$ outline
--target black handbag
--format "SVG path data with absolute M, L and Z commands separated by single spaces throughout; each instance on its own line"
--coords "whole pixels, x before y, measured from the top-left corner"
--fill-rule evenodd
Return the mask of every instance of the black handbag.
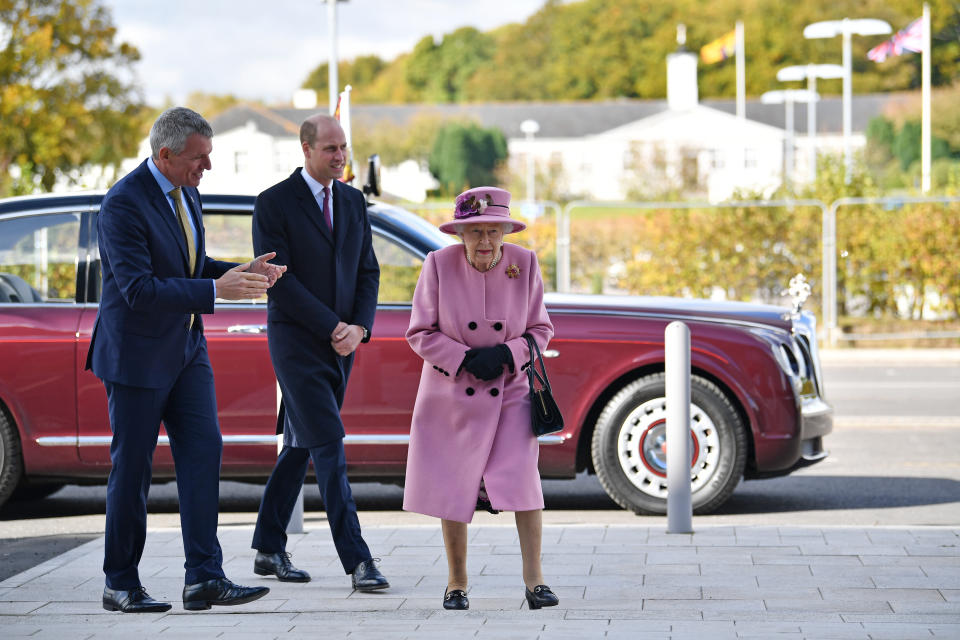
M 523 365 L 527 372 L 530 390 L 532 432 L 538 436 L 557 432 L 563 429 L 563 419 L 558 406 L 553 396 L 541 352 L 536 342 L 530 334 L 524 332 L 523 336 L 527 343 L 530 355 L 530 361 Z M 537 370 L 538 363 L 540 371 Z

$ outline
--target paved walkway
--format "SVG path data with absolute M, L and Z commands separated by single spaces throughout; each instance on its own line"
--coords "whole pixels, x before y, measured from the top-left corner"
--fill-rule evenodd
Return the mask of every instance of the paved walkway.
M 446 612 L 440 606 L 447 571 L 438 525 L 364 524 L 365 538 L 382 560 L 381 567 L 393 588 L 374 594 L 353 593 L 335 555 L 325 522 L 315 523 L 289 541 L 297 565 L 313 573 L 309 584 L 282 583 L 253 575 L 250 526 L 223 526 L 220 535 L 228 577 L 242 584 L 271 586 L 269 595 L 253 604 L 189 614 L 182 609 L 182 545 L 177 529 L 150 529 L 140 573 L 151 596 L 174 603 L 169 613 L 133 615 L 106 612 L 99 606 L 102 589 L 102 537 L 0 583 L 0 638 L 24 637 L 63 640 L 94 638 L 376 638 L 382 640 L 445 638 L 581 640 L 594 638 L 723 640 L 727 638 L 800 639 L 879 639 L 960 638 L 960 527 L 820 527 L 696 526 L 694 535 L 667 534 L 664 527 L 627 524 L 546 524 L 544 531 L 544 570 L 560 601 L 559 607 L 529 612 L 522 597 L 519 548 L 512 521 L 471 526 L 469 612 Z

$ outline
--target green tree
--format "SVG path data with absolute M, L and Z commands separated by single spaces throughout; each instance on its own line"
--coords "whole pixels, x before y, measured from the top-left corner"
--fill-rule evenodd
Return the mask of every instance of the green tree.
M 576 2 L 546 0 L 542 8 L 521 24 L 510 24 L 485 33 L 466 26 L 446 35 L 438 43 L 431 35 L 419 41 L 411 52 L 385 64 L 370 84 L 369 102 L 448 102 L 490 100 L 556 100 L 664 97 L 666 90 L 665 55 L 677 50 L 677 23 L 687 24 L 687 49 L 697 52 L 700 47 L 732 30 L 737 20 L 744 21 L 748 96 L 783 87 L 776 79 L 777 70 L 788 65 L 840 62 L 840 38 L 806 39 L 801 36 L 804 26 L 818 21 L 841 18 L 882 18 L 899 31 L 920 15 L 917 0 L 809 0 L 801 4 L 770 0 L 587 0 Z M 869 60 L 865 53 L 889 36 L 855 36 L 852 41 L 854 89 L 858 93 L 914 89 L 920 87 L 920 55 L 911 54 L 892 57 L 880 65 Z M 930 0 L 933 41 L 932 64 L 934 86 L 949 86 L 960 74 L 960 4 L 955 0 Z M 736 85 L 734 60 L 699 67 L 699 88 L 701 97 L 734 97 Z M 840 80 L 821 80 L 818 89 L 823 94 L 840 94 Z
M 475 124 L 450 123 L 438 131 L 429 160 L 429 170 L 440 183 L 442 191 L 447 194 L 453 194 L 470 187 L 495 184 L 497 167 L 507 156 L 506 141 L 501 131 L 495 128 L 486 129 Z
M 446 119 L 435 112 L 427 111 L 414 117 L 402 126 L 385 119 L 362 127 L 355 127 L 352 133 L 354 157 L 357 163 L 375 153 L 379 155 L 382 163 L 387 166 L 396 165 L 407 160 L 413 160 L 424 165 L 428 163 L 438 132 L 453 121 L 466 125 L 471 121 Z
M 906 170 L 921 159 L 921 122 L 914 120 L 908 120 L 902 126 L 895 136 L 891 149 L 899 161 L 901 169 Z M 936 136 L 931 136 L 931 160 L 950 156 L 949 144 L 944 140 Z
M 432 36 L 426 36 L 418 42 L 406 63 L 405 79 L 422 102 L 454 102 L 463 101 L 471 96 L 469 84 L 474 73 L 489 62 L 494 41 L 492 37 L 472 27 L 462 27 L 447 35 L 437 44 Z
M 352 97 L 362 101 L 365 93 L 388 64 L 376 55 L 358 56 L 352 60 L 342 60 L 338 62 L 338 81 L 341 88 L 349 84 L 353 90 Z M 313 89 L 323 95 L 327 95 L 329 88 L 328 62 L 323 62 L 311 71 L 301 86 L 306 89 Z
M 0 196 L 52 188 L 57 178 L 86 165 L 116 165 L 136 150 L 146 113 L 136 87 L 126 79 L 140 54 L 132 45 L 115 41 L 116 32 L 109 10 L 97 0 L 0 0 L 0 120 Z

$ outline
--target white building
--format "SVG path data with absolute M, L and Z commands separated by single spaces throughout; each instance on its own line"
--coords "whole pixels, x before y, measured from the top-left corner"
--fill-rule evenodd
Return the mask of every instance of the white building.
M 737 190 L 765 195 L 779 186 L 785 177 L 785 144 L 794 144 L 792 180 L 798 184 L 809 180 L 812 142 L 807 133 L 807 103 L 794 104 L 794 136 L 785 132 L 786 107 L 747 100 L 745 118 L 736 118 L 734 100 L 698 100 L 696 55 L 684 50 L 667 56 L 668 96 L 666 100 L 619 100 L 568 102 L 529 102 L 417 105 L 353 105 L 351 119 L 353 130 L 387 123 L 402 126 L 423 113 L 443 119 L 473 119 L 483 126 L 499 128 L 508 140 L 510 171 L 525 177 L 530 153 L 538 172 L 551 174 L 565 197 L 601 200 L 655 199 L 666 194 L 682 193 L 715 201 L 729 198 Z M 204 177 L 204 191 L 255 194 L 288 176 L 303 161 L 298 138 L 299 124 L 318 109 L 275 108 L 241 104 L 211 120 L 216 135 L 212 157 L 213 170 Z M 386 192 L 411 201 L 422 201 L 436 183 L 425 168 L 411 160 L 396 167 L 383 167 L 382 186 Z M 840 97 L 824 97 L 817 105 L 816 147 L 819 153 L 842 154 L 842 106 Z M 853 149 L 863 149 L 868 120 L 882 113 L 887 105 L 910 99 L 906 94 L 855 95 L 852 107 Z M 521 130 L 521 122 L 534 119 L 540 127 L 535 137 L 528 137 Z M 150 152 L 145 140 L 137 157 L 123 166 L 127 171 Z M 354 170 L 363 177 L 364 159 L 356 157 Z

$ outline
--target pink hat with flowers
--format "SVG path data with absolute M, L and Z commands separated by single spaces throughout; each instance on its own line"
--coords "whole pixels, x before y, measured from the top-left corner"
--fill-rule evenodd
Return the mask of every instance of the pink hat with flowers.
M 456 234 L 456 225 L 461 224 L 496 223 L 512 223 L 513 228 L 505 233 L 512 233 L 521 231 L 526 228 L 525 223 L 511 218 L 509 206 L 511 195 L 508 191 L 499 188 L 486 186 L 471 188 L 457 196 L 455 203 L 454 220 L 442 224 L 438 227 L 443 233 Z

